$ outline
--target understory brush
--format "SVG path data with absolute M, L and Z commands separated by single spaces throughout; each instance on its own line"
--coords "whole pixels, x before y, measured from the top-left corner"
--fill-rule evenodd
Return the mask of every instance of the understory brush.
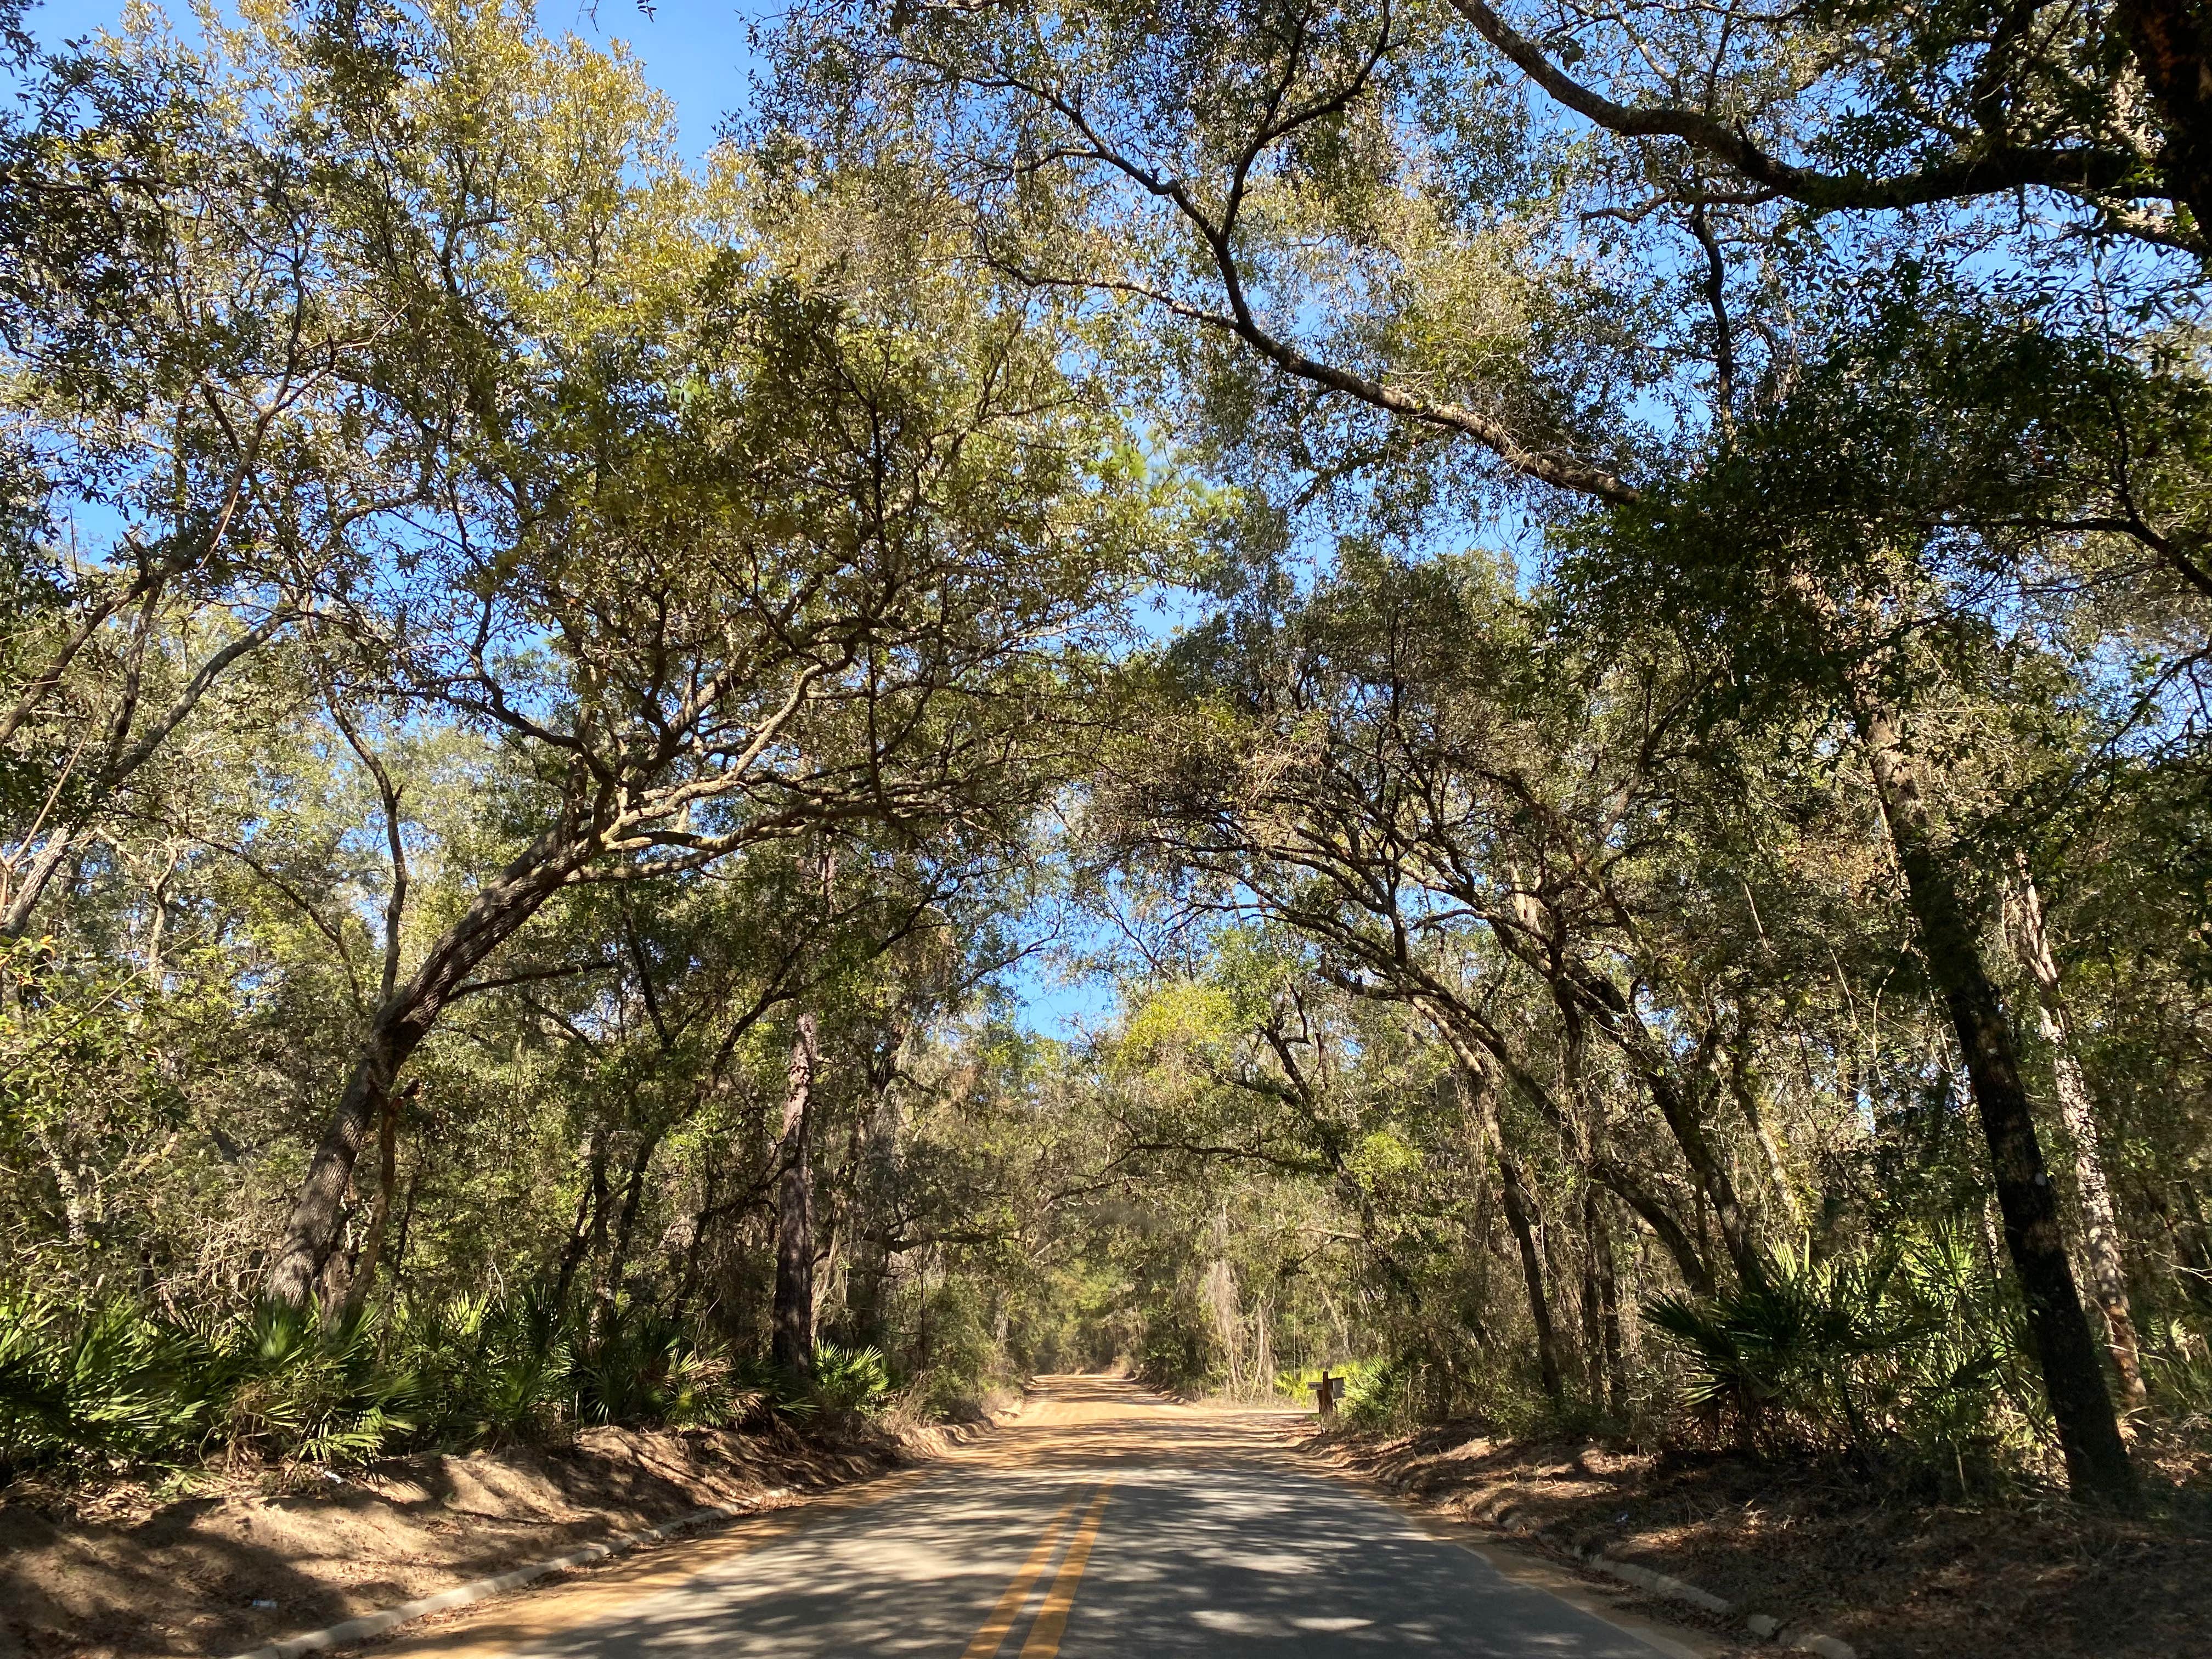
M 972 1421 L 983 1418 L 993 1398 L 1020 1388 L 1028 1373 L 1017 1364 L 988 1318 L 984 1304 L 973 1283 L 953 1280 L 932 1287 L 921 1306 L 919 1325 L 927 1339 L 908 1353 L 896 1381 L 902 1409 L 923 1420 Z
M 1787 1445 L 1844 1451 L 1870 1468 L 1932 1486 L 1947 1498 L 1983 1497 L 2043 1468 L 2053 1442 L 2019 1309 L 1993 1271 L 1982 1243 L 1966 1225 L 1944 1222 L 1823 1259 L 1804 1247 L 1781 1247 L 1765 1255 L 1760 1276 L 1705 1297 L 1673 1294 L 1648 1303 L 1644 1316 L 1673 1346 L 1683 1364 L 1682 1397 L 1715 1436 L 1731 1427 L 1741 1449 L 1757 1454 Z
M 817 1346 L 813 1373 L 799 1400 L 803 1407 L 831 1425 L 843 1425 L 872 1415 L 883 1409 L 892 1391 L 889 1370 L 882 1353 L 872 1346 L 848 1349 L 826 1341 Z
M 1510 1361 L 1483 1366 L 1449 1365 L 1433 1354 L 1416 1352 L 1350 1363 L 1337 1369 L 1343 1380 L 1340 1417 L 1345 1426 L 1366 1433 L 1401 1434 L 1447 1419 L 1467 1419 L 1480 1423 L 1486 1433 L 1511 1440 L 1587 1436 L 1604 1426 L 1604 1413 L 1584 1396 L 1571 1392 L 1553 1400 L 1542 1392 L 1534 1376 Z M 1310 1404 L 1311 1395 L 1302 1385 L 1318 1377 L 1318 1373 L 1300 1374 L 1296 1390 Z
M 1880 1239 L 1824 1256 L 1801 1243 L 1765 1251 L 1758 1274 L 1706 1295 L 1663 1294 L 1642 1304 L 1642 1338 L 1626 1374 L 1625 1406 L 1599 1402 L 1590 1380 L 1574 1372 L 1556 1395 L 1547 1395 L 1522 1355 L 1504 1346 L 1461 1352 L 1408 1330 L 1403 1346 L 1338 1366 L 1341 1424 L 1365 1434 L 1402 1436 L 1444 1421 L 1473 1422 L 1496 1440 L 1531 1443 L 1605 1437 L 1850 1468 L 1896 1493 L 1945 1503 L 1975 1504 L 2046 1488 L 2060 1478 L 2056 1440 L 2017 1297 L 1976 1228 L 1954 1219 L 1900 1227 Z M 2170 1321 L 2148 1333 L 2142 1352 L 2152 1404 L 2135 1419 L 2144 1455 L 2186 1485 L 2212 1442 L 2212 1345 L 2190 1326 Z M 1279 1375 L 1278 1395 L 1310 1407 L 1317 1369 Z
M 0 1484 L 35 1468 L 73 1474 L 178 1468 L 206 1462 L 343 1465 L 413 1449 L 495 1445 L 542 1439 L 584 1425 L 738 1425 L 772 1410 L 844 1423 L 879 1411 L 889 1388 L 881 1356 L 826 1346 L 812 1377 L 780 1381 L 730 1358 L 687 1321 L 664 1309 L 621 1297 L 562 1301 L 544 1286 L 506 1295 L 402 1303 L 395 1310 L 335 1314 L 266 1301 L 198 1323 L 114 1295 L 76 1301 L 21 1290 L 0 1291 Z

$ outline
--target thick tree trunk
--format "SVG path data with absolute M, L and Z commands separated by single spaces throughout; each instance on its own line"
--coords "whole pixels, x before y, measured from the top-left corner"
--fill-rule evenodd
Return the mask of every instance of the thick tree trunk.
M 772 1310 L 771 1357 L 776 1366 L 796 1372 L 811 1373 L 814 1365 L 813 1292 L 814 1262 L 813 1196 L 809 1142 L 812 1098 L 818 1062 L 817 1024 L 811 1012 L 800 1013 L 792 1052 L 779 1152 L 781 1168 L 776 1217 L 776 1273 Z
M 345 1296 L 344 1310 L 349 1318 L 365 1305 L 380 1265 L 396 1185 L 396 1141 L 398 1118 L 402 1103 L 416 1085 L 410 1084 L 406 1091 L 395 1091 L 387 1096 L 379 1122 L 379 1184 L 360 1259 Z
M 344 1202 L 359 1153 L 372 1126 L 379 1121 L 399 1073 L 476 969 L 520 927 L 597 850 L 596 838 L 549 831 L 483 889 L 459 920 L 435 941 L 416 972 L 375 1010 L 338 1103 L 316 1152 L 271 1261 L 264 1288 L 271 1299 L 305 1304 L 327 1266 L 342 1230 Z
M 323 1279 L 343 1229 L 344 1204 L 357 1157 L 372 1125 L 382 1116 L 398 1073 L 418 1045 L 428 1027 L 380 1011 L 353 1067 L 337 1109 L 319 1145 L 271 1262 L 265 1285 L 266 1294 L 275 1300 L 303 1306 Z
M 2075 1046 L 2057 967 L 2049 947 L 2039 892 L 2023 859 L 2015 860 L 2014 941 L 2037 994 L 2039 1032 L 2051 1053 L 2057 1097 L 2073 1151 L 2076 1186 L 2082 1214 L 2081 1233 L 2092 1291 L 2106 1322 L 2112 1357 L 2124 1399 L 2132 1408 L 2148 1404 L 2115 1206 L 2101 1155 L 2092 1096 Z
M 1863 700 L 1857 711 L 1869 766 L 1905 878 L 1906 896 L 1923 959 L 1955 1028 L 1985 1137 L 2008 1249 L 2019 1281 L 2072 1489 L 2083 1499 L 2129 1508 L 2137 1501 L 2137 1489 L 2089 1324 L 2076 1289 L 2010 1025 L 1982 955 L 1951 861 L 1938 848 L 1915 768 L 1891 711 Z
M 1564 1382 L 1529 1199 L 1518 1162 L 1505 1148 L 1497 1116 L 1492 1081 L 1486 1071 L 1462 1066 L 1458 1073 L 1462 1097 L 1474 1116 L 1476 1130 L 1498 1174 L 1503 1209 L 1516 1242 L 1535 1337 L 1540 1382 L 1547 1396 L 1556 1401 L 1564 1398 Z

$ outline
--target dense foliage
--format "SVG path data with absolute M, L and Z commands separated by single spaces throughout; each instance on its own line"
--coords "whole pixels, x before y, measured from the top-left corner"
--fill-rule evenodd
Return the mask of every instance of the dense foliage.
M 698 166 L 629 58 L 547 34 L 514 0 L 258 3 L 185 35 L 149 16 L 51 53 L 7 31 L 18 96 L 0 137 L 0 1455 L 9 1472 L 343 1457 L 623 1422 L 745 1421 L 763 1410 L 959 1412 L 1030 1369 L 1127 1360 L 1161 1382 L 1267 1395 L 1348 1364 L 1367 1421 L 1460 1413 L 1838 1457 L 1920 1492 L 1967 1497 L 2045 1481 L 2123 1507 L 2200 1469 L 2212 1439 L 2211 402 L 2202 328 L 2212 38 L 2179 6 L 1756 9 L 1050 0 L 799 5 L 761 33 L 764 78 Z M 1059 975 L 1092 998 L 1084 1024 L 1042 1035 L 1019 1005 Z

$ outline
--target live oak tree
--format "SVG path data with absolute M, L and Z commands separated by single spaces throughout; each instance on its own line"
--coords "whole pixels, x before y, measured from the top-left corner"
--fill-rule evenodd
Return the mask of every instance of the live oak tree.
M 2166 607 L 2173 583 L 2198 586 L 2192 496 L 2158 497 L 2152 475 L 2193 450 L 2195 371 L 2147 326 L 2125 344 L 2078 319 L 2181 302 L 2187 273 L 2155 250 L 2194 246 L 2191 106 L 2179 90 L 2195 38 L 2154 10 L 1940 15 L 1895 32 L 1887 16 L 1557 13 L 1531 22 L 1482 5 L 1404 9 L 1258 4 L 1194 21 L 1146 6 L 829 8 L 798 15 L 783 35 L 786 85 L 827 100 L 779 106 L 787 125 L 861 136 L 921 131 L 955 157 L 979 246 L 1003 270 L 1044 292 L 1079 292 L 1150 331 L 1132 350 L 1170 406 L 1206 422 L 1224 455 L 1291 493 L 1414 542 L 1508 501 L 1556 522 L 1576 496 L 1638 525 L 1717 479 L 1741 486 L 1748 517 L 1700 524 L 1717 591 L 1774 528 L 1767 466 L 1738 435 L 1849 381 L 1820 296 L 1904 279 L 1879 352 L 1946 381 L 1921 398 L 1875 398 L 1850 441 L 1905 483 L 1938 486 L 1872 511 L 1910 519 L 1949 551 L 1970 543 L 1997 583 L 2038 581 L 2052 539 L 1979 531 L 2042 529 L 2088 553 L 2132 543 L 2098 578 Z M 1982 962 L 1981 925 L 1937 852 L 1877 641 L 1846 624 L 1852 718 L 1893 835 L 1923 953 L 1944 988 L 1989 1133 L 1996 1182 L 2077 1486 L 2124 1502 L 2131 1479 L 2063 1249 L 2007 1014 Z M 1566 973 L 1562 1012 L 1658 1057 L 1602 994 Z M 1866 542 L 1802 578 L 1810 608 L 1857 604 L 1852 560 L 1889 556 Z M 2039 191 L 2010 224 L 1988 216 L 1996 191 Z M 2040 275 L 1986 276 L 1992 247 Z M 1748 1231 L 1723 1219 L 1740 1269 L 1752 1267 Z M 1695 1117 L 1677 1109 L 1678 1139 L 1698 1165 Z M 2149 88 L 2162 125 L 2154 140 L 2136 117 Z M 2124 256 L 2109 275 L 2084 250 L 2110 246 Z M 1739 582 L 1723 605 L 1771 604 Z M 1662 1102 L 1686 1098 L 1647 1063 Z M 1620 143 L 1581 143 L 1583 122 Z M 1486 459 L 1463 472 L 1453 447 Z
M 389 312 L 338 269 L 328 232 L 334 194 L 311 137 L 295 125 L 248 123 L 224 103 L 258 94 L 234 61 L 154 33 L 91 43 L 49 64 L 25 65 L 33 94 L 0 135 L 7 185 L 0 210 L 0 285 L 6 295 L 5 389 L 9 514 L 4 549 L 9 617 L 0 672 L 0 752 L 7 758 L 5 855 L 0 857 L 0 938 L 24 939 L 58 877 L 88 856 L 176 735 L 210 704 L 252 706 L 254 659 L 319 631 L 374 562 L 374 523 L 420 501 L 422 442 L 358 385 Z
M 434 507 L 392 549 L 382 613 L 406 623 L 372 639 L 361 690 L 448 711 L 526 752 L 538 786 L 514 852 L 380 1003 L 270 1267 L 271 1292 L 299 1300 L 330 1256 L 354 1159 L 414 1048 L 489 958 L 551 898 L 581 882 L 659 880 L 839 821 L 868 819 L 906 827 L 985 811 L 1054 689 L 1043 671 L 1064 638 L 1113 595 L 1145 532 L 1124 515 L 1145 483 L 1079 391 L 1057 374 L 1049 334 L 1011 302 L 949 276 L 889 284 L 927 204 L 868 203 L 856 190 L 795 215 L 783 246 L 712 244 L 709 196 L 688 210 L 641 94 L 609 101 L 543 62 L 557 118 L 585 122 L 597 171 L 557 178 L 502 176 L 545 164 L 465 96 L 492 65 L 465 59 L 410 99 L 345 111 L 368 147 L 387 119 L 422 121 L 418 146 L 368 183 L 382 289 L 415 320 L 406 362 L 386 361 L 384 395 L 448 438 Z M 883 264 L 817 252 L 841 210 L 844 234 L 880 236 Z M 610 335 L 592 326 L 593 307 L 622 301 L 650 331 Z M 484 20 L 423 43 L 450 59 Z M 507 119 L 531 119 L 527 83 L 507 83 Z M 912 331 L 926 312 L 934 330 L 927 353 Z
M 417 1444 L 738 1408 L 737 1376 L 832 1402 L 882 1364 L 917 1410 L 960 1411 L 1026 1367 L 1131 1359 L 1159 1380 L 1266 1396 L 1304 1366 L 1358 1361 L 1364 1413 L 1743 1442 L 1977 1502 L 2046 1474 L 2116 1503 L 2197 1433 L 2212 1251 L 2203 730 L 2207 441 L 2189 21 L 2154 6 L 1786 13 L 1431 5 L 826 4 L 781 21 L 755 100 L 696 167 L 628 53 L 551 37 L 514 4 L 252 5 L 185 41 L 144 22 L 50 57 L 8 35 L 31 95 L 0 136 L 8 626 L 0 642 L 0 1310 L 47 1331 L 293 1329 L 418 1378 Z M 1058 1037 L 1024 1028 L 1010 1001 L 1066 968 L 1100 1000 Z

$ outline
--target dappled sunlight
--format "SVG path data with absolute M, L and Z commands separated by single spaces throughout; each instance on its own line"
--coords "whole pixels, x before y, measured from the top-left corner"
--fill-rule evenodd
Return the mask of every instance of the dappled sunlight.
M 1025 1652 L 1049 1587 L 1067 1570 L 1074 1513 L 1086 1504 L 1098 1522 L 1095 1543 L 1065 1588 L 1073 1602 L 1057 1650 L 1073 1659 L 1113 1654 L 1221 1653 L 1255 1645 L 1307 1655 L 1395 1651 L 1594 1659 L 1653 1659 L 1653 1647 L 1600 1619 L 1505 1578 L 1470 1551 L 1425 1534 L 1394 1510 L 1343 1483 L 1305 1471 L 1267 1431 L 1274 1413 L 1171 1403 L 1118 1377 L 1048 1377 L 1011 1425 L 876 1503 L 850 1497 L 813 1519 L 780 1517 L 590 1577 L 398 1644 L 398 1653 L 457 1659 L 528 1654 L 534 1659 L 638 1659 L 736 1647 L 747 1655 L 962 1654 L 1035 1551 L 1040 1553 L 996 1652 Z

